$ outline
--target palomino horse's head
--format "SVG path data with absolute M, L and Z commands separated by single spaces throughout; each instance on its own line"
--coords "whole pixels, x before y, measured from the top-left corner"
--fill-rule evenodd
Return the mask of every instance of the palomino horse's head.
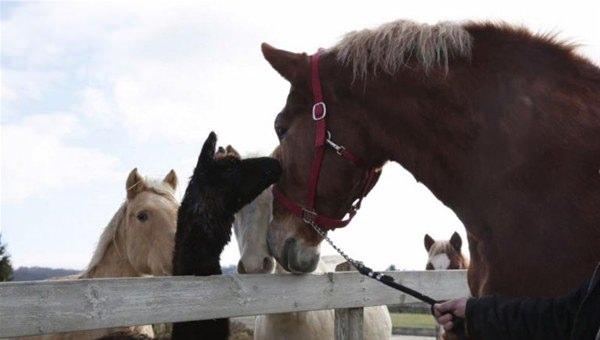
M 310 205 L 307 200 L 314 201 L 314 207 L 308 207 L 313 212 L 334 219 L 342 219 L 352 208 L 353 204 L 363 194 L 365 175 L 368 170 L 382 166 L 384 159 L 381 153 L 372 151 L 378 149 L 367 133 L 368 112 L 351 93 L 352 81 L 352 74 L 345 75 L 341 72 L 333 54 L 325 51 L 320 57 L 318 66 L 326 110 L 326 124 L 332 141 L 348 150 L 356 159 L 360 159 L 360 166 L 337 153 L 335 148 L 327 146 L 319 171 L 319 178 L 314 199 L 307 199 L 311 168 L 315 154 L 316 121 L 312 112 L 315 104 L 311 80 L 311 58 L 305 54 L 297 54 L 275 49 L 263 43 L 263 53 L 268 62 L 287 80 L 291 83 L 291 89 L 285 106 L 275 119 L 275 130 L 281 143 L 273 155 L 281 161 L 283 173 L 277 185 L 278 190 L 290 200 L 303 207 Z M 293 214 L 276 199 L 273 208 L 273 219 L 268 231 L 268 243 L 271 253 L 286 270 L 297 273 L 313 271 L 317 265 L 319 257 L 319 245 L 322 239 L 301 217 Z
M 162 181 L 145 179 L 138 173 L 137 169 L 133 169 L 126 180 L 127 199 L 124 205 L 124 215 L 117 231 L 119 241 L 123 243 L 120 247 L 126 253 L 121 255 L 126 257 L 134 268 L 141 274 L 154 275 L 170 275 L 172 271 L 172 255 L 174 247 L 174 239 L 177 223 L 177 212 L 179 204 L 174 195 L 177 185 L 177 175 L 172 169 Z
M 467 266 L 467 262 L 461 251 L 462 244 L 462 240 L 460 236 L 457 232 L 454 232 L 449 241 L 437 241 L 427 234 L 425 235 L 424 240 L 425 249 L 428 251 L 428 261 L 426 266 L 426 270 L 444 270 L 465 269 Z

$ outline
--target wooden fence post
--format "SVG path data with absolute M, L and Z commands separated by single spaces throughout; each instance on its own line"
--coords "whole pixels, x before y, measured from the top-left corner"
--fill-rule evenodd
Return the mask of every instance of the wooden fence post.
M 363 340 L 363 316 L 364 308 L 360 307 L 358 308 L 335 309 L 335 320 L 334 324 L 335 340 Z M 353 267 L 347 262 L 339 264 L 335 267 L 336 272 L 345 271 L 352 271 Z

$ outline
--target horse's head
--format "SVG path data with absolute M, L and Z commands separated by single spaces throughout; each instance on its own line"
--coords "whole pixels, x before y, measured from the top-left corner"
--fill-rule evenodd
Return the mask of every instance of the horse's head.
M 145 179 L 138 173 L 137 169 L 133 169 L 126 180 L 127 199 L 122 223 L 118 229 L 119 239 L 124 243 L 120 246 L 125 252 L 122 256 L 126 257 L 134 268 L 141 274 L 152 275 L 170 275 L 172 271 L 172 255 L 174 247 L 174 239 L 177 223 L 177 211 L 180 205 L 174 195 L 177 185 L 177 175 L 172 169 L 162 181 Z
M 243 274 L 262 273 L 271 273 L 274 268 L 274 261 L 269 252 L 267 241 L 267 235 L 269 223 L 272 219 L 272 212 L 273 196 L 271 190 L 267 189 L 253 201 L 240 210 L 235 216 L 234 226 L 234 230 L 241 257 L 237 267 L 238 272 Z
M 427 234 L 425 235 L 424 240 L 425 249 L 428 251 L 428 261 L 426 266 L 426 270 L 442 270 L 465 269 L 467 265 L 466 261 L 461 252 L 462 242 L 460 235 L 456 232 L 454 232 L 449 241 L 437 241 Z
M 276 49 L 263 43 L 262 49 L 265 57 L 275 70 L 291 83 L 291 89 L 285 106 L 275 119 L 275 131 L 281 143 L 274 155 L 281 161 L 283 173 L 277 185 L 279 192 L 298 205 L 305 207 L 320 215 L 340 220 L 352 209 L 353 203 L 363 194 L 365 174 L 368 170 L 383 164 L 384 157 L 377 150 L 366 130 L 368 123 L 368 112 L 356 97 L 352 95 L 352 75 L 341 71 L 333 53 L 327 51 L 321 55 L 318 65 L 326 111 L 320 106 L 318 116 L 326 116 L 327 129 L 331 134 L 330 140 L 352 152 L 353 156 L 361 160 L 361 167 L 340 155 L 332 145 L 327 145 L 318 174 L 319 178 L 314 200 L 308 198 L 310 177 L 311 169 L 315 155 L 316 123 L 319 117 L 314 117 L 313 111 L 315 103 L 313 87 L 314 83 L 314 71 L 311 67 L 311 58 L 305 54 L 296 54 Z M 296 214 L 293 214 L 276 198 L 273 209 L 273 219 L 268 230 L 268 243 L 271 253 L 285 269 L 296 273 L 313 271 L 316 267 L 319 257 L 319 244 L 323 239 Z M 313 201 L 314 207 L 307 207 L 309 201 Z M 338 149 L 342 154 L 344 149 Z

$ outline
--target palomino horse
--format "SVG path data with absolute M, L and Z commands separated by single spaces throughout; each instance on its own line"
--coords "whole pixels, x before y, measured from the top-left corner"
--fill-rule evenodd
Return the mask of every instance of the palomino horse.
M 424 240 L 424 244 L 425 248 L 428 253 L 428 259 L 426 267 L 426 270 L 447 270 L 466 269 L 468 266 L 468 262 L 463 254 L 461 250 L 462 246 L 462 239 L 458 233 L 454 232 L 449 241 L 436 241 L 428 234 L 425 235 Z
M 128 176 L 126 183 L 127 197 L 103 231 L 93 256 L 86 270 L 76 278 L 135 277 L 150 275 L 163 276 L 172 274 L 172 258 L 176 228 L 177 212 L 179 203 L 175 196 L 175 192 L 177 185 L 177 176 L 172 169 L 163 180 L 146 179 L 139 175 L 137 169 L 133 169 Z M 155 334 L 150 325 L 55 334 L 46 336 L 31 337 L 30 339 L 57 339 L 65 340 L 96 339 L 114 332 L 125 332 L 135 334 L 144 334 L 151 337 Z
M 486 23 L 424 25 L 406 21 L 396 21 L 374 29 L 349 33 L 336 45 L 312 57 L 279 50 L 265 44 L 262 48 L 265 59 L 292 85 L 286 104 L 275 120 L 275 130 L 280 140 L 278 154 L 284 172 L 279 182 L 268 238 L 270 249 L 278 262 L 292 272 L 310 272 L 317 266 L 322 238 L 310 227 L 310 223 L 329 229 L 345 225 L 340 220 L 348 212 L 355 214 L 353 202 L 366 194 L 376 179 L 375 170 L 388 161 L 398 162 L 429 188 L 439 200 L 454 211 L 466 227 L 471 257 L 468 278 L 473 295 L 480 295 L 494 292 L 509 295 L 547 296 L 561 294 L 578 285 L 590 274 L 600 258 L 600 68 L 575 53 L 573 46 L 558 42 L 552 36 L 531 34 L 525 29 Z
M 273 266 L 274 262 L 268 251 L 267 244 L 267 231 L 272 214 L 272 207 L 273 197 L 270 189 L 266 189 L 259 197 L 235 215 L 234 230 L 241 256 L 238 266 L 239 273 L 268 273 L 289 274 L 279 265 Z M 280 339 L 297 340 L 309 339 L 316 340 L 328 340 L 334 338 L 334 310 L 321 310 L 315 311 L 283 313 L 264 315 L 258 316 L 255 322 L 254 340 L 275 340 Z M 363 331 L 364 339 L 391 339 L 392 325 L 390 316 L 386 306 L 366 307 L 364 313 L 364 326 Z M 330 259 L 326 258 L 320 260 L 314 273 L 323 273 L 335 270 L 335 265 L 344 261 L 342 257 L 336 256 Z

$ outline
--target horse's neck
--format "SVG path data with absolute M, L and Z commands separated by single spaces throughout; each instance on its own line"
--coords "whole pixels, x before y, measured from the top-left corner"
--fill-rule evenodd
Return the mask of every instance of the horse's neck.
M 117 246 L 113 240 L 108 246 L 103 256 L 98 263 L 91 268 L 82 275 L 82 278 L 118 277 L 131 277 L 140 276 L 140 273 L 134 269 L 134 268 L 126 257 L 124 249 L 117 249 Z
M 537 61 L 525 56 L 518 68 L 511 68 L 518 58 L 509 51 L 490 53 L 491 58 L 481 57 L 474 44 L 473 65 L 451 66 L 448 78 L 428 81 L 404 80 L 370 82 L 362 99 L 371 117 L 363 123 L 372 139 L 365 142 L 370 150 L 384 154 L 384 159 L 398 162 L 429 188 L 436 197 L 455 212 L 468 230 L 471 268 L 478 268 L 483 293 L 498 292 L 510 295 L 563 293 L 587 276 L 599 258 L 600 233 L 596 223 L 600 217 L 600 179 L 596 160 L 600 144 L 600 139 L 581 136 L 598 136 L 600 125 L 595 117 L 600 117 L 600 83 L 579 81 L 575 66 L 564 61 L 564 71 L 559 76 L 578 86 L 562 87 L 555 70 L 547 69 L 534 74 L 530 70 Z M 532 277 L 550 283 L 539 289 L 534 285 L 517 285 L 513 283 Z M 548 254 L 547 249 L 568 249 L 574 256 L 564 257 L 560 251 Z M 572 275 L 564 280 L 551 280 L 567 269 Z M 598 70 L 588 66 L 591 77 L 600 77 Z M 561 57 L 556 55 L 549 57 L 559 63 Z M 505 53 L 509 53 L 508 61 L 502 61 Z M 544 264 L 548 261 L 554 262 L 550 268 Z M 523 269 L 514 270 L 515 262 Z
M 452 208 L 456 208 L 465 193 L 462 189 L 468 180 L 466 168 L 472 164 L 473 132 L 469 130 L 473 125 L 472 118 L 461 111 L 465 108 L 445 104 L 438 104 L 449 112 L 436 112 L 434 108 L 425 112 L 400 112 L 397 108 L 404 108 L 403 98 L 391 93 L 388 99 L 383 99 L 377 95 L 370 104 L 371 107 L 379 107 L 380 111 L 371 113 L 382 118 L 377 120 L 373 119 L 366 124 L 370 136 L 374 136 L 375 145 L 369 147 L 381 155 L 377 163 L 388 160 L 397 162 L 413 174 L 416 180 L 425 184 L 437 198 Z M 403 119 L 397 116 L 402 114 L 417 117 L 410 125 L 405 123 Z M 421 107 L 428 107 L 419 103 L 414 105 Z

